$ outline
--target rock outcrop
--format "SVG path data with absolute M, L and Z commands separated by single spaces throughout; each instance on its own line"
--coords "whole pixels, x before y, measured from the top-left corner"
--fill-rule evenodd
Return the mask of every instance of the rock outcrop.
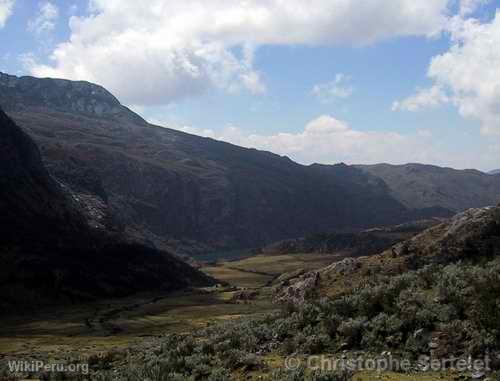
M 350 257 L 337 261 L 322 269 L 306 273 L 289 274 L 276 280 L 274 290 L 276 302 L 285 303 L 300 304 L 309 298 L 324 294 L 337 295 L 367 283 L 372 275 L 396 275 L 432 264 L 441 264 L 445 265 L 462 261 L 467 261 L 473 263 L 482 261 L 500 256 L 500 204 L 499 206 L 470 209 L 457 215 L 442 223 L 426 230 L 410 239 L 397 244 L 381 253 L 372 256 Z
M 316 270 L 299 276 L 290 281 L 286 281 L 279 284 L 274 288 L 274 301 L 281 304 L 301 305 L 308 299 L 317 296 L 317 292 L 320 280 L 320 274 Z

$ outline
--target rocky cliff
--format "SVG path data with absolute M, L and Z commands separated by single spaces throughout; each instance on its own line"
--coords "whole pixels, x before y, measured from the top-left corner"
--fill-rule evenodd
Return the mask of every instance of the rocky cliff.
M 38 149 L 31 139 L 23 132 L 0 109 L 0 223 L 2 227 L 0 238 L 0 309 L 1 313 L 11 312 L 16 308 L 35 307 L 48 303 L 73 302 L 102 297 L 119 296 L 138 291 L 155 290 L 171 290 L 196 285 L 212 284 L 212 280 L 187 265 L 170 254 L 145 246 L 131 242 L 121 235 L 98 226 L 92 226 L 84 211 L 84 206 L 77 197 L 63 188 L 49 175 L 42 162 Z

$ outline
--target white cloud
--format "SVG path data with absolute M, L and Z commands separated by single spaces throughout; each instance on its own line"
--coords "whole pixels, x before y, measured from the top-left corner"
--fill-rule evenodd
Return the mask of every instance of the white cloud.
M 422 129 L 410 134 L 404 134 L 393 132 L 356 130 L 343 121 L 337 119 L 330 115 L 322 115 L 306 124 L 302 131 L 294 133 L 256 134 L 249 133 L 231 124 L 218 132 L 211 129 L 200 129 L 190 126 L 181 125 L 177 126 L 170 124 L 169 127 L 178 129 L 185 132 L 224 141 L 244 147 L 260 149 L 291 157 L 292 159 L 304 164 L 310 164 L 316 162 L 329 164 L 343 162 L 352 164 L 357 163 L 365 163 L 370 164 L 384 162 L 399 164 L 411 162 L 431 163 L 459 168 L 469 168 L 472 162 L 485 169 L 498 166 L 498 153 L 493 146 L 486 150 L 463 149 L 463 147 L 447 148 L 446 144 L 428 130 Z
M 460 3 L 460 15 L 464 17 L 472 14 L 478 10 L 481 6 L 488 4 L 491 0 L 461 0 Z
M 341 73 L 336 75 L 334 80 L 330 82 L 315 85 L 311 91 L 311 94 L 318 98 L 319 101 L 323 103 L 329 103 L 333 102 L 338 99 L 344 99 L 348 98 L 352 95 L 353 91 L 353 87 L 348 84 L 351 78 Z
M 395 101 L 392 106 L 392 111 L 397 111 L 402 110 L 414 112 L 426 108 L 431 108 L 436 107 L 442 104 L 449 102 L 449 98 L 440 86 L 435 85 L 427 89 L 418 89 L 416 94 L 405 99 L 401 101 Z
M 483 134 L 500 134 L 500 48 L 500 11 L 497 11 L 494 19 L 488 23 L 481 23 L 474 19 L 463 20 L 457 19 L 450 27 L 453 44 L 447 52 L 432 59 L 428 73 L 429 77 L 442 86 L 446 87 L 451 94 L 454 102 L 462 116 L 480 120 Z
M 249 70 L 246 72 L 242 73 L 240 77 L 241 81 L 245 88 L 247 88 L 251 93 L 256 94 L 262 94 L 266 92 L 267 88 L 265 84 L 262 81 L 259 73 L 255 71 Z
M 164 104 L 203 92 L 214 87 L 232 91 L 247 89 L 254 93 L 262 93 L 267 89 L 253 63 L 253 52 L 261 45 L 290 45 L 299 44 L 312 45 L 342 43 L 365 44 L 401 36 L 432 36 L 438 34 L 446 22 L 448 0 L 419 1 L 411 0 L 399 0 L 397 8 L 392 0 L 367 0 L 360 2 L 341 0 L 314 0 L 307 2 L 300 0 L 248 0 L 244 1 L 224 0 L 190 0 L 176 1 L 152 0 L 145 2 L 130 0 L 90 0 L 91 15 L 70 18 L 71 37 L 52 52 L 53 65 L 35 65 L 30 69 L 35 75 L 87 80 L 103 84 L 127 103 L 144 104 Z
M 34 33 L 38 36 L 46 35 L 52 32 L 55 28 L 57 20 L 59 16 L 59 11 L 58 7 L 49 1 L 39 2 L 39 7 L 38 12 L 36 18 L 28 22 L 28 30 Z
M 481 125 L 481 132 L 485 135 L 493 135 L 500 134 L 500 48 L 500 11 L 497 11 L 494 18 L 489 22 L 482 23 L 478 20 L 473 18 L 464 18 L 457 16 L 451 19 L 448 28 L 451 40 L 451 46 L 448 51 L 432 58 L 428 71 L 428 76 L 435 83 L 429 90 L 420 90 L 417 94 L 399 102 L 393 103 L 393 109 L 401 109 L 415 111 L 429 106 L 434 107 L 442 103 L 450 102 L 456 106 L 461 116 L 479 121 Z
M 0 0 L 0 28 L 4 27 L 7 20 L 12 14 L 13 9 L 15 2 L 15 0 Z

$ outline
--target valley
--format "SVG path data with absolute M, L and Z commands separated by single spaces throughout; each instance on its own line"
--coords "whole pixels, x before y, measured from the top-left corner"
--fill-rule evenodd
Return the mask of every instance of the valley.
M 294 349 L 285 349 L 299 344 L 300 349 L 295 356 L 304 363 L 308 360 L 305 353 L 316 353 L 325 356 L 380 356 L 374 341 L 365 343 L 368 347 L 360 347 L 354 342 L 336 342 L 340 347 L 323 346 L 317 333 L 304 336 L 302 330 L 315 329 L 323 330 L 321 323 L 327 314 L 315 321 L 316 310 L 327 309 L 343 300 L 354 308 L 364 308 L 376 314 L 377 308 L 393 308 L 388 304 L 375 307 L 380 292 L 389 298 L 398 297 L 399 282 L 416 282 L 414 287 L 429 287 L 420 284 L 419 277 L 432 284 L 443 270 L 451 277 L 453 266 L 461 266 L 464 273 L 481 270 L 483 260 L 495 259 L 497 247 L 482 244 L 497 241 L 500 236 L 498 207 L 468 212 L 424 230 L 405 232 L 405 239 L 374 256 L 352 257 L 352 252 L 288 254 L 259 254 L 241 259 L 212 262 L 200 267 L 203 272 L 220 282 L 214 286 L 167 293 L 143 293 L 124 298 L 101 300 L 97 302 L 41 310 L 19 321 L 18 317 L 3 319 L 0 331 L 0 362 L 15 358 L 64 362 L 83 359 L 90 364 L 92 379 L 101 379 L 111 368 L 121 373 L 120 379 L 134 379 L 131 363 L 141 364 L 165 350 L 169 351 L 194 336 L 194 351 L 204 340 L 214 340 L 222 345 L 225 336 L 235 338 L 244 351 L 250 350 L 253 335 L 264 334 L 266 329 L 277 330 L 274 336 L 263 336 L 258 355 L 224 367 L 231 369 L 232 379 L 261 380 L 288 379 L 293 372 L 283 370 L 283 365 Z M 463 372 L 448 371 L 406 373 L 361 371 L 350 375 L 355 381 L 368 381 L 374 378 L 389 381 L 454 381 L 464 379 Z M 484 265 L 484 270 L 498 265 L 498 258 Z M 291 332 L 278 333 L 280 324 L 285 324 Z M 393 347 L 394 355 L 403 355 L 403 348 Z M 427 301 L 436 309 L 443 302 Z M 307 372 L 300 376 L 297 369 L 294 377 L 309 377 Z M 418 290 L 413 297 L 423 303 Z M 427 290 L 437 296 L 439 292 L 431 287 Z M 464 241 L 478 245 L 462 247 Z M 460 345 L 465 343 L 441 343 L 438 345 Z M 426 342 L 419 345 L 425 354 Z M 439 259 L 447 257 L 447 261 L 441 265 Z M 330 301 L 316 298 L 326 295 Z M 423 317 L 414 316 L 415 324 Z M 307 281 L 315 277 L 319 280 L 313 283 Z M 467 262 L 454 264 L 459 258 Z M 423 261 L 417 265 L 416 257 Z M 284 299 L 291 303 L 287 308 Z M 478 281 L 489 282 L 487 278 Z
M 104 88 L 93 83 L 0 75 L 0 121 L 0 221 L 5 228 L 0 239 L 0 314 L 0 379 L 15 380 L 28 377 L 131 381 L 196 380 L 342 381 L 353 380 L 463 380 L 499 377 L 500 345 L 498 306 L 500 263 L 500 198 L 500 177 L 475 170 L 460 170 L 420 164 L 393 165 L 297 164 L 287 157 L 243 147 L 150 124 L 122 104 Z M 306 366 L 309 358 L 319 355 L 351 360 L 357 357 L 410 359 L 412 367 L 402 372 L 392 368 L 379 373 L 360 369 L 319 370 Z M 8 363 L 16 359 L 64 364 L 82 361 L 91 368 L 88 375 L 59 375 L 9 371 Z M 491 354 L 495 368 L 424 372 L 421 357 L 450 356 L 456 359 Z M 291 358 L 300 366 L 289 368 L 287 360 Z
M 277 307 L 271 300 L 271 287 L 273 280 L 286 272 L 293 272 L 299 270 L 308 271 L 318 269 L 336 260 L 340 255 L 319 255 L 257 256 L 239 261 L 230 261 L 201 268 L 203 272 L 223 283 L 215 286 L 164 294 L 153 293 L 140 294 L 125 298 L 102 300 L 97 303 L 83 304 L 76 307 L 59 307 L 47 309 L 23 319 L 21 324 L 17 316 L 3 319 L 0 331 L 0 352 L 4 355 L 25 355 L 62 356 L 68 351 L 78 353 L 81 357 L 113 350 L 124 350 L 134 342 L 146 337 L 170 333 L 186 333 L 224 320 L 240 318 L 242 316 L 256 316 L 275 311 Z M 237 293 L 256 291 L 256 296 L 250 300 L 238 300 Z

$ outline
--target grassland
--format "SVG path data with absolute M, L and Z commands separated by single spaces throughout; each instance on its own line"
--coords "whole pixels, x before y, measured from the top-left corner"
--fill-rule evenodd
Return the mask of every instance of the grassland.
M 6 319 L 0 327 L 0 358 L 47 359 L 54 361 L 70 358 L 87 358 L 92 355 L 104 355 L 148 342 L 149 338 L 153 341 L 165 333 L 191 333 L 218 323 L 243 317 L 256 317 L 277 310 L 271 299 L 270 285 L 280 275 L 300 270 L 312 270 L 321 268 L 341 259 L 345 255 L 294 254 L 290 255 L 261 255 L 233 261 L 225 261 L 202 268 L 204 272 L 220 280 L 220 285 L 206 289 L 198 289 L 164 295 L 158 294 L 144 294 L 118 299 L 107 300 L 89 304 L 42 311 L 22 320 Z M 354 375 L 354 381 L 382 380 L 387 381 L 454 381 L 458 379 L 454 373 L 403 374 L 395 373 L 360 372 Z M 233 374 L 233 380 L 267 380 L 271 369 L 283 368 L 286 358 L 277 354 L 269 354 L 263 357 L 264 368 L 251 371 L 238 371 Z M 238 301 L 234 296 L 243 290 L 256 290 L 256 298 L 249 301 Z M 336 288 L 345 290 L 351 282 L 357 283 L 357 279 L 339 279 Z M 377 265 L 381 258 L 375 257 L 365 259 L 367 269 Z
M 235 286 L 249 288 L 258 288 L 266 286 L 276 278 L 282 274 L 299 270 L 308 271 L 321 268 L 345 257 L 341 254 L 333 254 L 329 255 L 321 254 L 290 254 L 288 255 L 258 255 L 246 258 L 236 261 L 224 261 L 211 266 L 203 267 L 202 271 L 220 280 Z
M 146 337 L 172 332 L 188 332 L 221 321 L 246 316 L 264 314 L 276 308 L 271 302 L 267 284 L 282 273 L 299 269 L 312 269 L 321 267 L 335 260 L 334 256 L 316 255 L 300 255 L 258 256 L 236 261 L 227 261 L 201 269 L 206 273 L 218 279 L 227 285 L 209 289 L 193 290 L 165 295 L 161 294 L 141 294 L 125 298 L 108 300 L 71 307 L 43 310 L 21 319 L 17 318 L 4 319 L 0 328 L 0 354 L 6 355 L 47 356 L 56 358 L 71 353 L 81 357 L 116 349 L 122 349 Z M 249 288 L 259 290 L 259 296 L 249 303 L 236 303 L 231 300 L 236 291 Z

